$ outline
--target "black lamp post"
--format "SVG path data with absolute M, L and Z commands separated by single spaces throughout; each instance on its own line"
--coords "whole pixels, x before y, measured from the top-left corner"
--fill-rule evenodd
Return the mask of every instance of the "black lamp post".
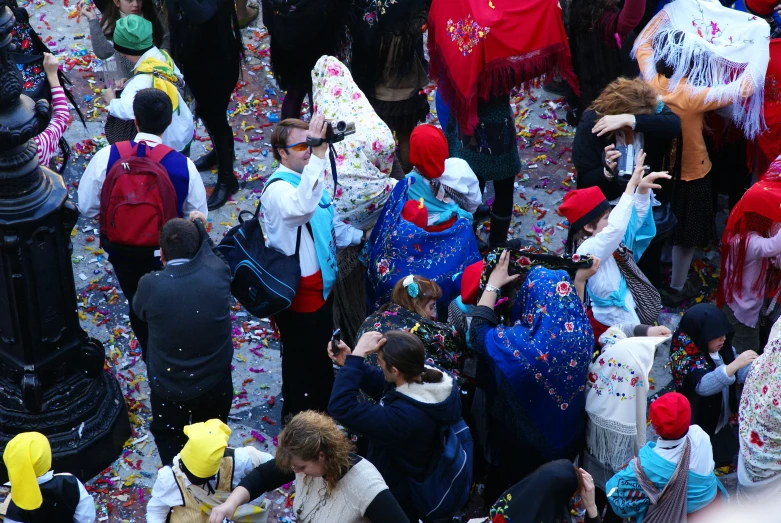
M 130 432 L 129 421 L 122 393 L 116 380 L 104 370 L 104 348 L 99 341 L 89 338 L 80 326 L 76 308 L 76 294 L 70 255 L 70 232 L 77 221 L 78 213 L 60 176 L 38 165 L 37 147 L 32 138 L 46 127 L 49 119 L 49 107 L 46 101 L 34 101 L 23 95 L 21 78 L 10 56 L 11 32 L 16 19 L 4 0 L 0 0 L 0 449 L 16 434 L 28 431 L 39 431 L 49 438 L 53 455 L 53 468 L 57 471 L 68 471 L 85 480 L 99 473 L 118 457 Z M 7 472 L 0 461 L 0 482 Z

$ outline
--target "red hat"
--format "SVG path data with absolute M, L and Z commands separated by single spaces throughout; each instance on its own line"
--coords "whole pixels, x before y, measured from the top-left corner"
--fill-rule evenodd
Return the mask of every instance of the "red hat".
M 463 272 L 461 282 L 461 299 L 464 304 L 476 304 L 480 278 L 484 268 L 484 261 L 481 260 L 468 266 Z
M 412 223 L 418 227 L 425 229 L 428 225 L 428 212 L 424 204 L 415 200 L 408 200 L 405 204 L 402 211 L 402 218 Z
M 763 18 L 768 18 L 773 14 L 775 6 L 777 5 L 778 0 L 745 0 L 745 5 L 749 13 L 750 13 Z
M 445 161 L 448 156 L 448 146 L 447 141 L 443 133 L 439 128 L 429 124 L 417 126 L 413 131 L 410 137 L 410 163 L 425 177 L 429 179 L 439 178 L 445 170 Z
M 691 421 L 691 408 L 688 399 L 682 394 L 675 392 L 671 392 L 663 395 L 651 403 L 649 410 L 651 421 L 658 435 L 662 438 L 668 440 L 674 440 L 679 439 L 687 434 Z
M 602 215 L 605 211 L 610 209 L 610 205 L 599 187 L 595 186 L 584 189 L 580 189 L 569 192 L 564 196 L 563 201 L 559 208 L 559 212 L 570 222 L 570 231 L 574 233 Z

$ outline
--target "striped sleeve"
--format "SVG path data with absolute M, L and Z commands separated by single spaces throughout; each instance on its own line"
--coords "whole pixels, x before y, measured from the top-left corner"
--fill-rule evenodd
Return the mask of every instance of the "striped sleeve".
M 39 164 L 43 165 L 47 165 L 56 152 L 59 140 L 70 125 L 71 117 L 68 107 L 68 101 L 61 86 L 52 87 L 52 105 L 53 107 L 51 120 L 45 130 L 34 138 L 38 147 Z

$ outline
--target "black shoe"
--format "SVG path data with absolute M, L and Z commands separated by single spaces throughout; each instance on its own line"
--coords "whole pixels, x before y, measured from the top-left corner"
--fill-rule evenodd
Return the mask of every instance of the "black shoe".
M 474 219 L 477 220 L 477 219 L 487 217 L 490 213 L 490 208 L 488 205 L 484 204 L 480 204 L 477 208 L 473 214 Z
M 688 279 L 682 289 L 678 291 L 669 287 L 666 287 L 660 290 L 660 296 L 664 305 L 670 307 L 679 307 L 684 301 L 695 298 L 700 295 L 700 291 L 702 287 L 702 283 L 699 281 L 693 281 L 692 279 Z
M 239 182 L 234 177 L 232 182 L 225 183 L 223 182 L 218 182 L 215 186 L 211 196 L 209 197 L 207 202 L 208 210 L 211 211 L 219 208 L 226 204 L 232 194 L 236 193 L 239 188 Z
M 218 162 L 216 152 L 213 148 L 212 150 L 195 160 L 194 164 L 198 171 L 206 171 L 210 170 L 216 166 Z
M 534 243 L 528 240 L 523 239 L 519 238 L 514 238 L 507 241 L 506 247 L 513 250 L 518 250 L 526 248 L 533 248 L 535 247 Z

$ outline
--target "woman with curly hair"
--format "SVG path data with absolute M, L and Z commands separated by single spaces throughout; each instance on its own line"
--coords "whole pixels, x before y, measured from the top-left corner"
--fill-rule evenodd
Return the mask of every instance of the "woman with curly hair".
M 221 523 L 232 518 L 236 508 L 263 494 L 295 480 L 296 490 L 293 507 L 298 523 L 404 523 L 408 520 L 375 467 L 368 461 L 354 454 L 353 444 L 329 416 L 313 411 L 304 411 L 294 417 L 280 434 L 275 459 L 261 465 L 247 475 L 224 503 L 211 510 L 210 523 Z
M 611 203 L 620 198 L 637 161 L 640 150 L 646 152 L 646 163 L 652 172 L 665 171 L 668 165 L 667 158 L 671 143 L 681 132 L 681 119 L 662 102 L 655 90 L 641 79 L 618 78 L 609 84 L 583 115 L 576 132 L 573 145 L 573 163 L 577 171 L 577 189 L 598 186 Z M 662 179 L 658 181 L 662 189 L 654 191 L 654 197 L 663 204 L 660 210 L 656 236 L 638 265 L 654 286 L 662 288 L 662 274 L 660 262 L 662 246 L 674 222 L 670 218 L 671 182 Z
M 646 0 L 626 0 L 622 7 L 617 0 L 572 0 L 569 9 L 569 20 L 568 33 L 573 67 L 578 79 L 581 92 L 579 98 L 570 91 L 568 102 L 571 108 L 568 117 L 571 125 L 577 125 L 585 108 L 589 107 L 602 91 L 605 86 L 620 76 L 635 76 L 638 71 L 629 56 L 635 36 L 633 31 L 644 15 Z

